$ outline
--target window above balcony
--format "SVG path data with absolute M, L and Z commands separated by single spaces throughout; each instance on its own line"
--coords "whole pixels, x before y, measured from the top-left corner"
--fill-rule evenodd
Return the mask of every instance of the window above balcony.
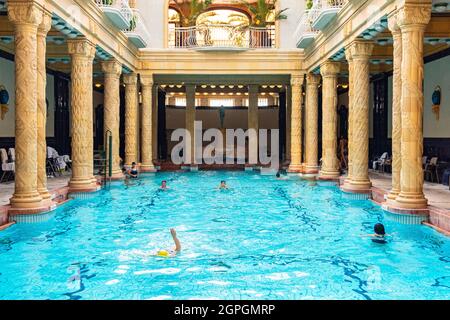
M 173 8 L 169 8 L 169 23 L 168 28 L 169 32 L 168 45 L 170 48 L 191 49 L 199 51 L 244 51 L 254 49 L 264 49 L 275 48 L 276 40 L 274 20 L 270 20 L 270 15 L 262 26 L 253 26 L 251 15 L 242 11 L 227 7 L 228 8 L 215 8 L 204 12 L 200 14 L 194 19 L 188 19 Z
M 115 26 L 121 30 L 129 29 L 133 16 L 133 12 L 129 5 L 129 0 L 95 0 L 96 3 L 101 9 L 104 13 L 112 22 Z

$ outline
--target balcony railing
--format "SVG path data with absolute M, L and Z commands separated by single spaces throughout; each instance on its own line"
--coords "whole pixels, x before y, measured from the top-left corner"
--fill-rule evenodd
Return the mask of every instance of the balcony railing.
M 202 25 L 190 27 L 175 27 L 170 30 L 169 39 L 169 48 L 184 48 L 209 51 L 240 51 L 252 49 L 260 49 L 275 48 L 276 43 L 275 32 L 275 27 L 271 26 L 263 28 L 257 28 L 245 26 L 236 26 L 225 24 L 219 24 L 215 25 Z
M 313 5 L 311 9 L 311 13 L 312 25 L 314 29 L 319 30 L 323 30 L 331 21 L 348 1 L 349 0 L 314 0 Z
M 145 22 L 140 13 L 138 9 L 133 9 L 133 18 L 132 18 L 128 29 L 124 30 L 125 33 L 133 44 L 134 44 L 139 48 L 143 48 L 147 47 L 150 41 L 150 36 L 146 26 Z
M 124 30 L 130 27 L 130 23 L 133 16 L 133 12 L 130 7 L 128 0 L 95 0 L 96 3 L 108 17 L 118 29 Z
M 294 36 L 297 42 L 297 47 L 303 49 L 310 45 L 318 34 L 319 31 L 313 28 L 312 23 L 312 14 L 311 10 L 306 10 L 300 19 L 299 23 Z

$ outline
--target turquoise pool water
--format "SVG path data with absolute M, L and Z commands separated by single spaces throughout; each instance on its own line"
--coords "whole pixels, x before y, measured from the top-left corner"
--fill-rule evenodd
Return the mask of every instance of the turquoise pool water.
M 137 185 L 126 188 L 122 185 L 101 192 L 92 200 L 74 200 L 59 208 L 48 221 L 37 224 L 18 224 L 0 233 L 0 299 L 450 299 L 450 240 L 426 226 L 404 225 L 395 222 L 378 207 L 367 201 L 353 201 L 345 199 L 336 187 L 324 187 L 300 180 L 279 181 L 270 176 L 239 172 L 200 172 L 187 174 L 163 173 L 141 179 Z M 183 252 L 175 258 L 161 258 L 150 255 L 158 249 L 174 247 L 168 230 L 175 226 L 183 246 Z M 371 233 L 374 223 L 382 221 L 391 235 L 388 245 L 375 244 L 364 235 Z M 227 180 L 231 190 L 221 191 L 215 189 L 221 180 Z M 163 192 L 158 190 L 159 183 L 166 178 L 171 190 Z

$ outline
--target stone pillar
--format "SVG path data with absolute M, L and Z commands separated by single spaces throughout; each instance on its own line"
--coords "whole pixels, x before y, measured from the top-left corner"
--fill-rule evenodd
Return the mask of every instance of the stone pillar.
M 353 148 L 352 144 L 353 140 L 353 122 L 352 117 L 354 113 L 353 110 L 353 94 L 355 91 L 353 86 L 354 80 L 353 82 L 354 76 L 353 60 L 352 58 L 350 46 L 346 46 L 345 49 L 345 53 L 348 64 L 348 77 L 349 81 L 348 100 L 348 169 L 347 176 L 345 180 L 346 183 L 351 180 L 353 169 L 352 157 L 353 153 Z
M 339 63 L 328 61 L 321 65 L 320 70 L 323 79 L 322 84 L 323 96 L 322 111 L 322 165 L 319 178 L 326 180 L 333 180 L 338 179 L 340 174 L 337 155 L 337 75 L 339 71 Z
M 305 117 L 305 161 L 304 174 L 317 174 L 319 169 L 318 164 L 318 86 L 320 82 L 320 76 L 310 73 L 307 75 L 306 92 Z
M 153 160 L 153 143 L 152 136 L 153 134 L 152 129 L 153 125 L 152 121 L 153 79 L 153 75 L 141 75 L 140 78 L 142 94 L 142 109 L 141 113 L 142 117 L 141 124 L 142 128 L 141 133 L 141 164 L 140 169 L 144 172 L 156 172 L 154 165 Z
M 196 115 L 195 96 L 196 86 L 192 84 L 186 84 L 186 103 L 185 122 L 186 130 L 190 133 L 191 141 L 190 151 L 191 152 L 187 151 L 188 156 L 190 153 L 190 159 L 185 163 L 195 167 L 195 122 Z
M 423 51 L 424 31 L 431 18 L 431 1 L 420 1 L 422 2 L 407 3 L 398 10 L 397 22 L 400 28 L 402 37 L 402 53 L 401 76 L 402 87 L 401 100 L 401 116 L 402 120 L 401 147 L 401 155 L 400 192 L 395 201 L 397 207 L 407 209 L 422 209 L 427 207 L 427 201 L 423 193 L 423 185 L 424 181 L 422 165 L 423 145 L 423 109 L 424 105 L 423 90 Z
M 46 161 L 47 155 L 46 132 L 47 109 L 46 100 L 46 84 L 47 80 L 46 67 L 46 47 L 47 45 L 46 40 L 47 34 L 51 27 L 51 14 L 44 11 L 42 23 L 39 25 L 37 35 L 37 70 L 38 74 L 37 81 L 37 107 L 38 149 L 37 156 L 38 162 L 37 189 L 41 196 L 44 203 L 53 204 L 50 194 L 47 189 L 47 184 Z
M 158 116 L 159 118 L 158 111 L 158 87 L 154 85 L 153 84 L 152 95 L 154 98 L 152 101 L 152 146 L 153 150 L 152 151 L 153 161 L 154 163 L 158 163 L 159 159 L 158 150 L 159 146 L 158 129 Z
M 37 117 L 37 81 L 38 77 L 37 68 L 37 30 L 43 19 L 43 10 L 36 2 L 8 1 L 8 15 L 15 28 L 15 101 L 15 139 L 16 161 L 15 191 L 11 201 L 12 209 L 21 210 L 30 210 L 43 207 L 42 198 L 37 189 L 37 160 L 38 149 L 37 142 L 38 138 Z
M 397 23 L 397 13 L 395 12 L 388 17 L 388 25 L 393 37 L 393 72 L 392 123 L 392 188 L 387 197 L 389 202 L 394 201 L 400 192 L 400 181 L 401 159 L 401 134 L 402 130 L 401 107 L 401 89 L 402 91 L 401 74 L 402 48 L 402 38 L 400 29 Z
M 291 157 L 291 125 L 292 103 L 292 90 L 290 85 L 286 86 L 286 148 L 285 163 L 290 163 Z
M 122 65 L 117 60 L 113 59 L 102 62 L 102 69 L 104 73 L 104 132 L 106 139 L 108 130 L 112 135 L 112 179 L 121 179 L 123 176 L 120 166 L 120 158 L 119 154 L 120 144 L 119 128 L 120 124 L 120 78 L 122 71 Z M 105 139 L 105 144 L 108 142 Z
M 72 157 L 72 175 L 69 185 L 71 192 L 85 192 L 98 190 L 95 178 L 93 174 L 93 61 L 96 51 L 95 44 L 84 38 L 79 38 L 72 40 L 68 40 L 68 50 L 72 60 L 71 73 L 71 127 L 72 135 L 71 139 Z
M 249 99 L 248 110 L 248 126 L 248 147 L 248 163 L 245 165 L 250 168 L 258 164 L 258 158 L 259 124 L 259 107 L 258 103 L 259 93 L 259 85 L 248 85 L 248 95 Z
M 302 140 L 303 142 L 302 133 L 302 87 L 304 76 L 302 75 L 291 75 L 291 102 L 292 100 L 291 109 L 291 153 L 290 151 L 291 159 L 290 164 L 287 172 L 296 173 L 300 173 L 303 171 L 302 158 Z
M 353 73 L 352 78 L 352 86 L 350 87 L 352 100 L 351 111 L 352 113 L 350 117 L 352 131 L 351 138 L 351 147 L 352 171 L 350 176 L 346 181 L 343 187 L 344 190 L 362 193 L 370 193 L 371 184 L 368 173 L 369 151 L 369 108 L 370 82 L 369 61 L 374 45 L 372 42 L 361 40 L 355 40 L 350 45 L 349 49 L 351 53 L 352 67 L 350 71 Z
M 130 74 L 124 75 L 123 79 L 125 86 L 125 164 L 130 166 L 133 162 L 137 163 L 137 119 L 138 105 L 137 82 L 137 74 L 134 73 Z

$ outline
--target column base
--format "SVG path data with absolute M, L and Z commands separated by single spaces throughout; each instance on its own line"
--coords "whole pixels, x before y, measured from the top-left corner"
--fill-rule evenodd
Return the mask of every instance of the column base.
M 47 201 L 43 203 L 36 207 L 22 208 L 17 208 L 11 207 L 8 211 L 8 216 L 27 215 L 40 214 L 48 212 L 55 210 L 57 206 L 54 202 L 50 200 L 50 202 Z
M 338 171 L 330 171 L 320 170 L 318 178 L 319 180 L 338 181 L 340 177 L 340 172 Z
M 400 193 L 399 191 L 391 190 L 386 196 L 386 202 L 396 203 L 395 202 L 396 198 L 398 197 Z
M 428 200 L 422 195 L 424 194 L 406 194 L 401 192 L 396 198 L 396 199 L 390 202 L 391 203 L 392 203 L 394 207 L 402 209 L 415 210 L 426 209 L 428 206 Z
M 85 179 L 81 180 L 71 180 L 69 183 L 69 193 L 77 193 L 94 192 L 100 190 L 100 186 L 95 182 L 91 179 Z
M 345 192 L 351 193 L 366 194 L 370 194 L 372 185 L 370 181 L 356 181 L 348 179 L 346 179 L 344 183 L 341 187 L 341 190 Z
M 43 200 L 39 193 L 37 192 L 33 192 L 35 193 L 14 194 L 12 198 L 10 200 L 11 208 L 14 209 L 31 209 L 44 207 Z
M 386 202 L 381 205 L 383 210 L 393 213 L 397 214 L 408 215 L 424 216 L 428 216 L 430 211 L 428 208 L 407 208 L 399 207 L 393 202 L 390 203 Z
M 303 173 L 303 170 L 304 168 L 302 164 L 290 164 L 287 171 L 289 173 Z
M 319 166 L 311 165 L 304 165 L 303 173 L 306 174 L 311 175 L 315 175 L 319 174 Z
M 141 172 L 148 172 L 152 173 L 153 172 L 157 172 L 157 171 L 153 163 L 151 164 L 140 164 L 139 168 Z

